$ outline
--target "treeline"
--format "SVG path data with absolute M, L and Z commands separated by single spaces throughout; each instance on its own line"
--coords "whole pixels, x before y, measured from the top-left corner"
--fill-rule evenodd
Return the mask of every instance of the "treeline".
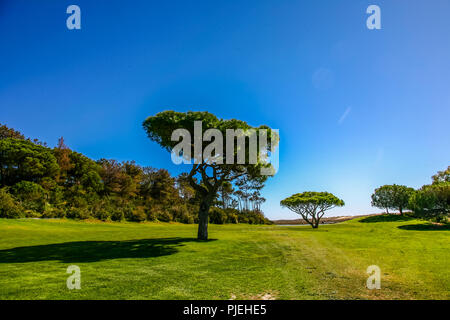
M 416 190 L 407 186 L 399 185 L 385 185 L 376 189 L 372 195 L 372 205 L 376 207 L 385 209 L 388 214 L 390 210 L 398 210 L 402 215 L 405 209 L 410 210 L 413 216 L 424 219 L 433 220 L 437 222 L 442 222 L 447 220 L 450 213 L 450 165 L 446 170 L 440 171 L 432 177 L 432 183 L 424 186 Z
M 64 144 L 64 139 L 60 138 L 56 147 L 50 148 L 40 141 L 27 139 L 23 134 L 4 125 L 0 125 L 0 217 L 7 218 L 35 217 L 50 218 L 94 219 L 120 221 L 154 221 L 190 223 L 198 223 L 199 200 L 194 190 L 190 185 L 185 174 L 174 177 L 166 170 L 140 166 L 133 161 L 120 162 L 108 159 L 93 160 L 70 149 Z M 260 210 L 260 205 L 265 199 L 261 197 L 259 191 L 263 186 L 254 186 L 242 180 L 235 185 L 223 185 L 211 210 L 210 223 L 236 223 L 267 224 L 271 223 Z

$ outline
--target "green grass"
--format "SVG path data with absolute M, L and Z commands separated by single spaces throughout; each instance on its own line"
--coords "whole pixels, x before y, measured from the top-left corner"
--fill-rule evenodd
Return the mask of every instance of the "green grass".
M 450 299 L 450 231 L 448 227 L 439 228 L 418 220 L 400 219 L 369 219 L 365 218 L 334 225 L 324 225 L 315 230 L 307 226 L 294 226 L 210 225 L 210 242 L 195 241 L 196 226 L 164 223 L 116 223 L 82 222 L 63 220 L 0 220 L 0 299 L 231 299 L 256 299 L 267 293 L 278 299 Z M 379 265 L 382 274 L 380 290 L 368 290 L 365 286 L 367 277 L 366 270 L 369 265 Z M 66 268 L 74 264 L 81 268 L 81 290 L 68 290 L 66 286 Z

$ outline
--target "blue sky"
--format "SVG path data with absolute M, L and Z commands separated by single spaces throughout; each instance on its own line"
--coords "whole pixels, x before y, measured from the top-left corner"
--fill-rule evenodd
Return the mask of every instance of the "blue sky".
M 370 206 L 370 194 L 378 185 L 396 183 L 417 187 L 430 182 L 430 176 L 450 165 L 450 19 L 450 2 L 446 0 L 348 1 L 233 1 L 106 1 L 0 0 L 0 122 L 54 145 L 62 135 L 70 147 L 93 158 L 135 159 L 139 164 L 168 168 L 174 175 L 188 168 L 171 164 L 170 154 L 148 140 L 140 124 L 148 116 L 164 110 L 207 110 L 223 118 L 238 118 L 255 125 L 266 124 L 280 130 L 280 170 L 268 183 L 262 194 L 269 200 L 262 206 L 269 218 L 297 218 L 295 214 L 280 208 L 279 201 L 291 194 L 308 190 L 332 192 L 346 201 L 346 207 L 331 211 L 330 215 L 359 214 L 378 211 Z M 66 7 L 76 3 L 81 9 L 81 30 L 67 30 L 66 25 Z M 381 30 L 368 30 L 366 9 L 372 3 L 381 7 Z

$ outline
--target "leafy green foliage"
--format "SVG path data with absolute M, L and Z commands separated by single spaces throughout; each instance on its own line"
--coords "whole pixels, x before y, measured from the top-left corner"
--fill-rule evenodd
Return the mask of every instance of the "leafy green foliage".
M 5 125 L 1 125 L 1 122 L 0 124 L 0 139 L 14 138 L 15 139 L 25 140 L 25 136 L 21 133 L 11 128 L 9 128 Z
M 390 209 L 397 209 L 402 213 L 402 208 L 408 208 L 412 210 L 415 217 L 435 220 L 439 222 L 446 220 L 450 212 L 450 165 L 446 170 L 440 171 L 432 177 L 432 184 L 423 186 L 417 190 L 403 186 L 395 185 L 386 185 L 376 189 L 372 197 L 372 205 L 382 208 Z
M 213 207 L 210 209 L 209 216 L 209 221 L 212 223 L 219 224 L 223 224 L 227 222 L 227 216 L 226 212 L 222 209 L 217 207 Z
M 11 138 L 7 138 L 5 139 L 0 139 L 0 186 L 10 186 L 23 180 L 38 182 L 45 177 L 49 177 L 53 179 L 57 176 L 59 169 L 56 159 L 51 149 L 38 145 L 26 140 L 22 140 Z
M 138 222 L 147 220 L 152 221 L 191 223 L 198 222 L 199 198 L 190 184 L 185 173 L 176 178 L 172 177 L 167 170 L 139 166 L 133 161 L 120 162 L 109 159 L 92 160 L 80 153 L 71 150 L 65 145 L 63 137 L 59 139 L 56 147 L 52 149 L 24 137 L 21 133 L 5 126 L 0 126 L 0 180 L 2 188 L 0 194 L 0 217 L 12 218 L 27 217 L 90 219 L 121 221 L 126 220 Z
M 438 173 L 432 177 L 433 183 L 450 182 L 450 167 L 449 165 L 447 169 L 442 171 L 438 171 Z
M 445 220 L 450 213 L 450 182 L 437 182 L 430 185 L 425 185 L 414 193 L 409 200 L 409 206 L 413 211 L 415 216 L 418 217 L 428 219 L 434 219 L 438 221 Z
M 11 189 L 11 193 L 18 199 L 22 207 L 28 210 L 31 210 L 43 213 L 45 204 L 44 198 L 45 192 L 41 185 L 28 181 L 20 181 L 14 185 Z
M 87 219 L 91 217 L 91 213 L 87 207 L 72 207 L 68 209 L 66 217 L 68 218 L 80 220 Z
M 15 200 L 10 193 L 7 192 L 6 188 L 0 188 L 0 217 L 7 218 L 19 218 L 24 216 L 24 210 L 21 206 L 17 204 Z
M 372 199 L 372 206 L 385 209 L 389 213 L 389 209 L 395 210 L 399 210 L 400 214 L 403 214 L 403 209 L 408 207 L 409 199 L 414 192 L 414 189 L 406 186 L 393 184 L 395 185 L 385 185 L 380 187 L 375 190 L 371 197 Z
M 272 168 L 260 155 L 261 151 L 268 151 L 279 141 L 273 132 L 268 126 L 253 127 L 243 121 L 234 119 L 228 120 L 220 119 L 208 112 L 194 112 L 190 111 L 185 113 L 172 111 L 164 111 L 148 118 L 143 122 L 143 126 L 149 138 L 168 151 L 172 151 L 179 141 L 172 141 L 172 134 L 177 130 L 183 130 L 188 133 L 190 139 L 187 150 L 191 152 L 184 151 L 177 155 L 189 161 L 194 160 L 190 173 L 186 175 L 186 179 L 194 190 L 199 201 L 199 220 L 198 239 L 207 240 L 208 236 L 207 230 L 209 211 L 217 197 L 219 189 L 226 184 L 244 178 L 247 182 L 257 181 L 261 184 L 269 177 L 261 174 L 261 168 Z M 240 149 L 236 142 L 232 149 L 227 150 L 227 143 L 223 141 L 222 150 L 216 150 L 216 156 L 212 159 L 196 159 L 195 136 L 195 121 L 201 121 L 201 146 L 199 151 L 203 154 L 204 149 L 211 143 L 203 138 L 206 132 L 211 129 L 218 130 L 222 137 L 226 137 L 227 129 L 240 130 L 247 132 L 253 130 L 257 135 L 262 129 L 267 130 L 268 141 L 266 150 L 259 150 L 259 143 L 256 152 L 256 161 L 250 161 L 250 139 L 244 139 L 245 150 Z M 243 163 L 238 161 L 238 155 L 240 151 L 244 151 Z M 229 152 L 232 152 L 233 163 L 226 162 L 226 156 L 230 157 Z M 217 217 L 216 221 L 223 221 Z M 215 216 L 219 216 L 216 211 Z
M 304 220 L 308 223 L 314 228 L 318 228 L 320 220 L 327 210 L 338 206 L 340 207 L 345 205 L 344 201 L 338 198 L 332 194 L 327 192 L 304 192 L 295 194 L 281 201 L 280 203 L 283 207 L 287 207 L 294 212 L 301 215 Z

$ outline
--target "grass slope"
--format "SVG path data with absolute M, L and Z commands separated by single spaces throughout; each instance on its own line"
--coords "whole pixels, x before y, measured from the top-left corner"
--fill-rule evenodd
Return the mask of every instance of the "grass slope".
M 196 226 L 164 223 L 116 223 L 82 222 L 63 220 L 0 220 L 0 299 L 231 299 L 257 299 L 263 296 L 284 299 L 449 299 L 450 278 L 449 265 L 450 231 L 448 227 L 437 228 L 425 222 L 399 218 L 368 217 L 333 225 L 324 225 L 315 230 L 306 226 L 294 226 L 210 225 L 210 236 L 213 240 L 206 242 L 195 242 Z M 382 271 L 381 290 L 368 290 L 365 286 L 367 277 L 366 268 L 370 265 L 378 265 Z M 67 290 L 66 285 L 66 268 L 73 263 L 81 268 L 81 290 Z

